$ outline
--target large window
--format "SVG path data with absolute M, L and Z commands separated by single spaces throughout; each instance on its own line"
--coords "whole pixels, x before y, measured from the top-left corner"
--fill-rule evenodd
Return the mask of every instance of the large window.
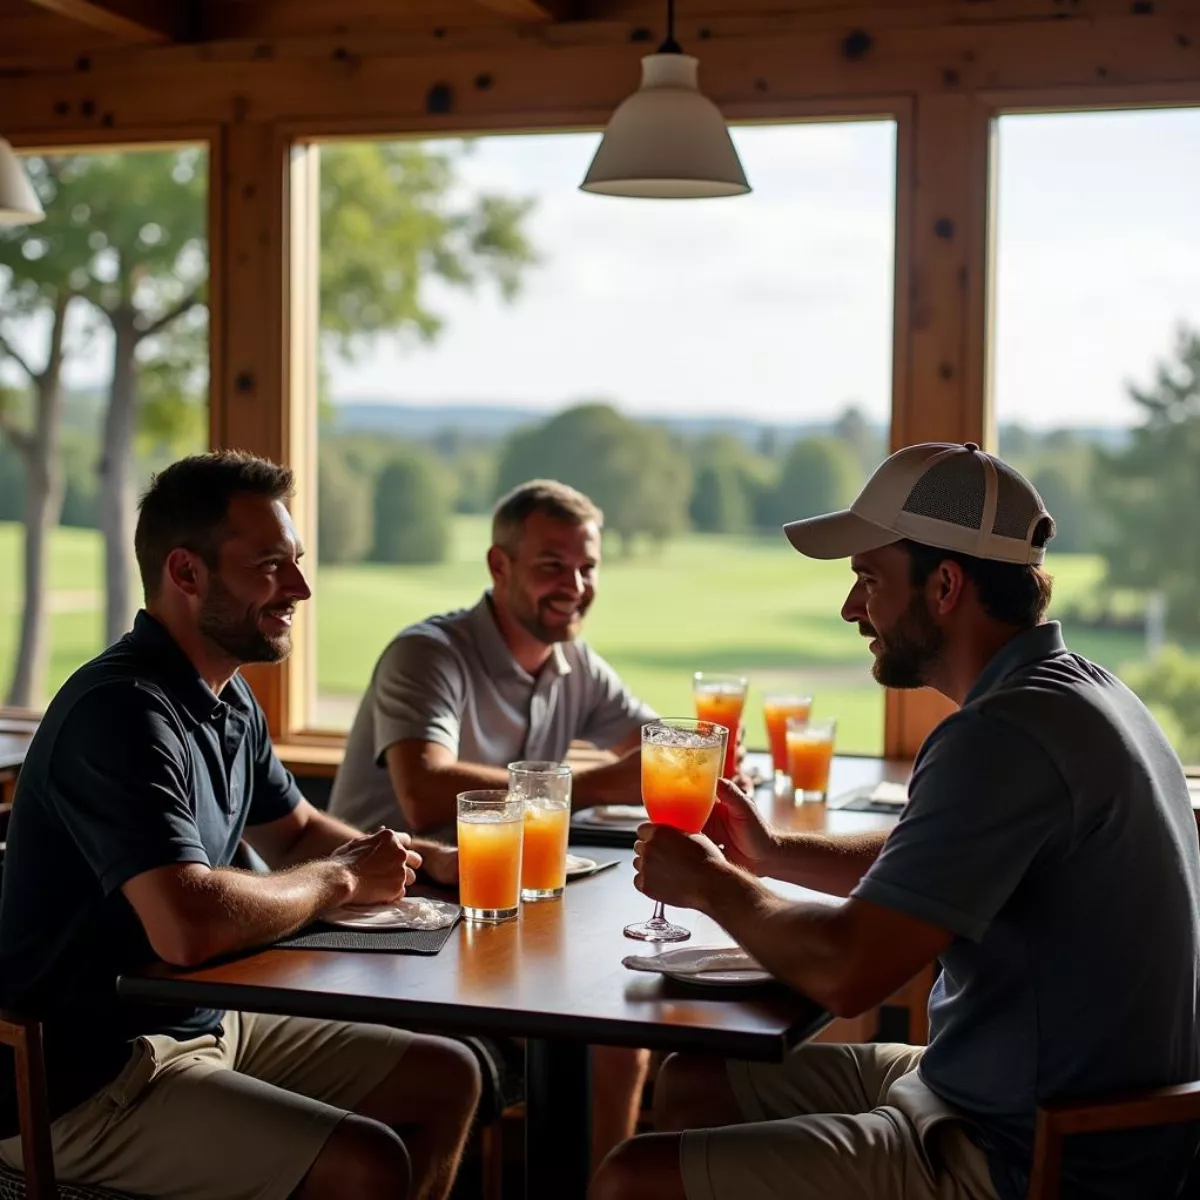
M 1200 764 L 1200 291 L 1200 109 L 1003 117 L 999 122 L 998 269 L 995 395 L 1001 451 L 1039 487 L 1060 528 L 1048 560 L 1056 582 L 1053 608 L 1072 647 L 1119 673 L 1152 706 L 1187 761 Z
M 814 694 L 819 714 L 839 717 L 842 750 L 878 753 L 883 746 L 883 706 L 860 636 L 837 615 L 851 578 L 845 563 L 813 564 L 794 555 L 778 530 L 782 521 L 846 503 L 886 449 L 891 391 L 895 136 L 892 121 L 739 127 L 733 134 L 755 190 L 748 198 L 692 204 L 613 200 L 576 191 L 597 142 L 596 134 L 509 136 L 466 141 L 335 143 L 321 147 L 321 332 L 315 727 L 346 728 L 379 653 L 398 629 L 427 615 L 472 605 L 487 584 L 488 513 L 498 493 L 535 474 L 585 485 L 607 514 L 604 567 L 585 635 L 646 701 L 665 713 L 689 713 L 693 670 L 737 671 L 751 678 L 749 740 L 765 745 L 760 698 L 771 687 Z
M 73 670 L 127 630 L 141 598 L 132 551 L 136 496 L 154 468 L 207 446 L 208 352 L 207 315 L 207 153 L 199 147 L 27 156 L 25 163 L 47 213 L 44 222 L 0 230 L 0 704 L 39 708 Z

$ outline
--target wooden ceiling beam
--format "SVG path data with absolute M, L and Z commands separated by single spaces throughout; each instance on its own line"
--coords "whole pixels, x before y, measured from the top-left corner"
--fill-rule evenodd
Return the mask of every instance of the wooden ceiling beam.
M 146 44 L 194 41 L 198 25 L 196 19 L 197 6 L 189 0 L 30 0 L 35 6 L 126 41 Z
M 553 22 L 579 19 L 583 17 L 581 0 L 476 0 L 481 6 L 512 20 L 524 22 Z

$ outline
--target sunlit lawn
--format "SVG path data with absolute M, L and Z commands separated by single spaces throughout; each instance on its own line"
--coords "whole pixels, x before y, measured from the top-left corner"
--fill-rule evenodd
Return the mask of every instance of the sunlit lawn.
M 815 695 L 818 712 L 839 718 L 839 746 L 868 753 L 882 748 L 883 695 L 868 675 L 869 657 L 861 638 L 837 616 L 850 576 L 844 562 L 812 563 L 797 556 L 782 539 L 691 535 L 670 541 L 659 553 L 646 548 L 630 559 L 608 558 L 602 570 L 599 597 L 587 624 L 587 637 L 637 692 L 661 712 L 685 716 L 691 711 L 690 678 L 695 669 L 744 672 L 753 682 L 749 729 L 752 743 L 762 743 L 761 696 L 769 688 L 798 689 Z M 473 604 L 487 582 L 483 560 L 488 526 L 484 518 L 459 517 L 451 561 L 432 567 L 391 567 L 370 564 L 321 568 L 316 579 L 318 674 L 321 710 L 331 720 L 346 725 L 379 653 L 396 630 L 426 615 Z M 56 687 L 76 665 L 98 649 L 102 634 L 101 543 L 93 531 L 62 529 L 54 535 L 51 574 L 53 595 L 51 687 Z M 20 527 L 0 524 L 0 679 L 7 685 L 20 628 Z M 1139 658 L 1144 653 L 1140 634 L 1081 630 L 1070 637 L 1073 647 L 1114 668 Z M 1103 572 L 1098 558 L 1059 555 L 1052 562 L 1059 601 L 1086 596 L 1097 588 Z

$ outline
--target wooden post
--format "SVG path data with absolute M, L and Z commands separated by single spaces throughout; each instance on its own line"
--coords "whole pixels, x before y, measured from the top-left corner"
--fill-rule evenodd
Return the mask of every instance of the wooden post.
M 893 450 L 926 440 L 991 442 L 988 352 L 990 236 L 990 117 L 987 109 L 968 93 L 940 92 L 917 95 L 910 132 L 898 140 L 897 332 L 896 377 L 891 436 Z M 886 756 L 911 759 L 932 727 L 953 707 L 931 690 L 887 694 Z

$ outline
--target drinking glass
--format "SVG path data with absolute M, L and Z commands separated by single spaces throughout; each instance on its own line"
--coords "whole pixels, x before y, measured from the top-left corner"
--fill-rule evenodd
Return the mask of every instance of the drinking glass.
M 791 778 L 795 801 L 824 801 L 828 794 L 830 770 L 834 749 L 836 721 L 832 719 L 817 721 L 794 718 L 787 721 L 787 741 L 788 773 Z
M 728 732 L 722 776 L 731 779 L 735 773 L 740 724 L 746 698 L 748 682 L 744 677 L 703 672 L 695 672 L 693 690 L 697 718 L 724 726 Z
M 468 921 L 499 922 L 516 917 L 519 910 L 524 813 L 524 801 L 503 790 L 478 790 L 461 793 L 457 798 L 457 829 L 459 853 L 460 899 L 464 916 Z
M 771 693 L 763 697 L 763 709 L 766 728 L 772 759 L 772 763 L 777 785 L 781 784 L 788 774 L 787 746 L 787 721 L 792 718 L 807 719 L 811 716 L 813 697 L 794 694 Z
M 663 719 L 642 726 L 641 783 L 643 801 L 651 822 L 669 825 L 688 833 L 701 832 L 711 813 L 729 735 L 725 726 L 708 720 Z M 687 940 L 691 935 L 689 929 L 666 921 L 663 902 L 656 902 L 652 917 L 647 921 L 624 927 L 625 936 L 649 942 L 673 942 Z
M 524 802 L 524 824 L 521 878 L 521 899 L 526 902 L 560 898 L 565 886 L 572 778 L 571 768 L 564 763 L 553 761 L 529 760 L 509 764 L 509 794 Z

